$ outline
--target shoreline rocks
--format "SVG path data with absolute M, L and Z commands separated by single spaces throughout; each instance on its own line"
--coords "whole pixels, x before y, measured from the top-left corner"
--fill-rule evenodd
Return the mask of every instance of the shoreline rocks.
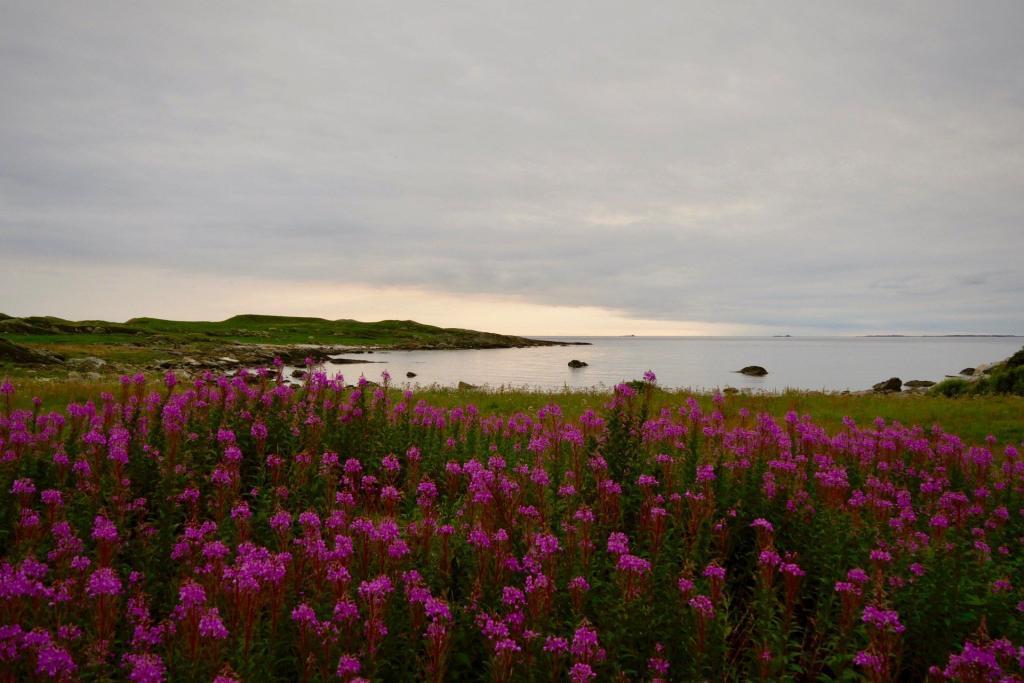
M 901 379 L 897 377 L 893 377 L 873 385 L 873 391 L 881 393 L 894 393 L 901 392 L 903 383 Z
M 575 359 L 568 361 L 568 367 L 576 369 L 586 367 L 588 367 L 588 363 Z
M 747 366 L 736 372 L 749 376 L 759 377 L 767 375 L 768 371 L 764 367 L 755 365 L 750 365 L 752 366 Z

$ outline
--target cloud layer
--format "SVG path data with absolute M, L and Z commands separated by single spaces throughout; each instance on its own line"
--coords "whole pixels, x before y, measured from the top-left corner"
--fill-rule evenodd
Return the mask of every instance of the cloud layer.
M 1024 283 L 1019 266 L 1024 245 L 1024 6 L 1019 3 L 794 3 L 692 4 L 574 3 L 140 3 L 3 3 L 0 27 L 0 265 L 4 270 L 0 311 L 88 313 L 72 281 L 41 283 L 27 275 L 32 268 L 71 268 L 79 283 L 131 276 L 141 303 L 160 308 L 166 279 L 201 278 L 213 294 L 242 278 L 258 278 L 268 298 L 307 283 L 317 290 L 384 287 L 608 312 L 625 318 L 699 322 L 750 330 L 1024 332 Z M 377 318 L 396 317 L 382 295 Z

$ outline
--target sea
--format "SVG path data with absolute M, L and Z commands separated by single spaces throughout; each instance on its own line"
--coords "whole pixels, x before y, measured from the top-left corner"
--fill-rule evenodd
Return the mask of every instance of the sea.
M 551 391 L 570 389 L 608 389 L 620 382 L 641 378 L 646 370 L 654 371 L 660 387 L 704 391 L 728 388 L 767 392 L 794 390 L 863 391 L 888 378 L 940 381 L 967 368 L 1003 360 L 1024 346 L 1024 337 L 681 337 L 656 336 L 538 337 L 554 341 L 584 342 L 588 345 L 476 350 L 377 351 L 371 354 L 342 354 L 338 357 L 363 361 L 357 364 L 326 365 L 329 375 L 342 374 L 350 384 L 362 376 L 379 383 L 382 371 L 389 371 L 394 386 L 456 386 L 461 382 L 493 389 L 527 389 Z M 762 377 L 745 376 L 736 371 L 750 365 L 763 366 L 769 373 Z M 584 361 L 588 366 L 574 370 L 567 365 L 572 360 Z

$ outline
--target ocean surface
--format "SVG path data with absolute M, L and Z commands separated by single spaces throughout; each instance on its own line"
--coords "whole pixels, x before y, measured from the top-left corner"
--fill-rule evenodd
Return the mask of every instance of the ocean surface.
M 553 340 L 590 342 L 589 346 L 547 347 L 483 350 L 375 352 L 371 354 L 339 356 L 377 362 L 326 366 L 330 376 L 340 372 L 350 383 L 362 375 L 377 382 L 383 369 L 389 371 L 394 385 L 457 385 L 460 381 L 492 388 L 507 387 L 555 390 L 567 388 L 609 388 L 622 381 L 640 378 L 646 369 L 656 372 L 659 385 L 668 388 L 712 389 L 729 387 L 769 391 L 792 389 L 841 391 L 870 389 L 873 384 L 891 377 L 938 381 L 965 368 L 1003 360 L 1024 346 L 1023 338 L 953 337 L 544 337 Z M 767 377 L 748 377 L 734 372 L 747 365 L 761 365 L 769 371 Z M 585 362 L 590 366 L 573 370 L 566 365 L 574 358 Z M 416 377 L 408 380 L 405 373 L 416 372 Z

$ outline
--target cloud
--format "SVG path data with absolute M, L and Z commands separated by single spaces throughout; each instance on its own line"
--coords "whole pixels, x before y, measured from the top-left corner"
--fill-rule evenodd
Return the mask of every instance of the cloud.
M 0 243 L 0 265 L 11 275 L 0 297 L 0 311 L 28 300 L 61 304 L 75 293 L 57 279 L 29 293 L 16 276 L 34 267 L 65 267 L 100 282 L 111 273 L 134 273 L 142 304 L 167 305 L 142 272 L 172 272 L 227 292 L 238 278 L 257 278 L 268 294 L 295 285 L 401 289 L 457 297 L 476 295 L 669 323 L 853 331 L 1024 331 L 1017 253 L 1024 251 L 1024 50 L 1016 34 L 1024 13 L 1019 3 L 909 3 L 898 8 L 825 2 L 785 14 L 771 3 L 716 6 L 669 2 L 634 7 L 612 2 L 443 5 L 324 3 L 295 8 L 277 3 L 55 4 L 4 3 L 0 40 Z M 380 294 L 375 317 L 388 318 L 393 301 Z

